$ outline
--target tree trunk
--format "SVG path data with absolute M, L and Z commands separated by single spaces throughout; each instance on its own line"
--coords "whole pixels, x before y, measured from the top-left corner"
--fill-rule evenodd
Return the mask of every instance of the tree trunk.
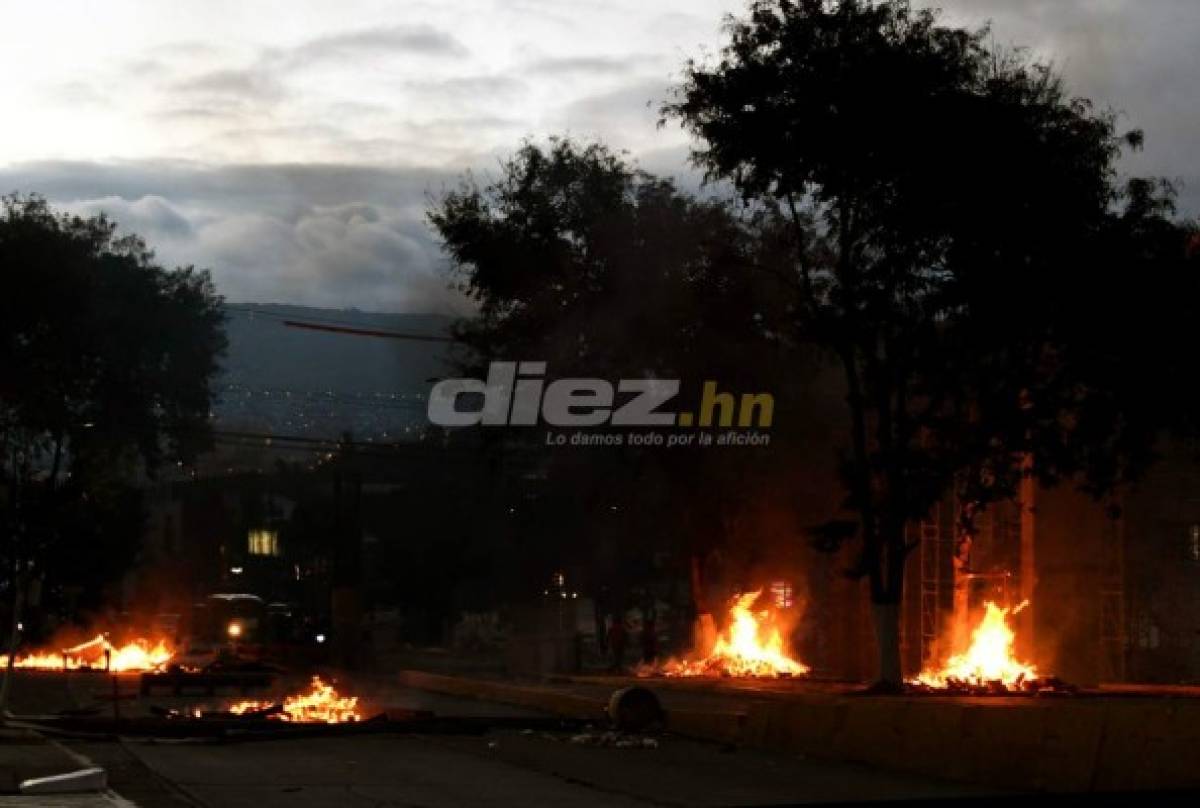
M 881 692 L 899 693 L 903 688 L 902 667 L 900 648 L 901 616 L 903 597 L 905 563 L 909 548 L 905 543 L 904 524 L 902 519 L 890 516 L 880 521 L 884 535 L 879 537 L 880 550 L 875 561 L 876 566 L 873 575 L 872 605 L 879 662 L 879 675 L 875 687 Z
M 11 621 L 7 652 L 7 661 L 0 684 L 0 716 L 7 715 L 7 701 L 10 690 L 16 652 L 19 643 L 22 609 L 24 605 L 25 593 L 21 559 L 23 547 L 21 527 L 19 523 L 21 512 L 19 505 L 21 496 L 20 479 L 20 471 L 14 462 L 12 478 L 11 511 L 17 524 L 11 536 L 12 589 L 13 593 Z
M 8 646 L 6 652 L 7 658 L 2 681 L 0 685 L 0 716 L 7 715 L 7 703 L 19 640 L 20 632 L 19 628 L 22 616 L 22 608 L 24 600 L 24 587 L 18 565 L 14 562 L 13 569 L 13 596 L 11 622 Z
M 967 647 L 970 637 L 970 614 L 971 550 L 974 537 L 974 506 L 968 504 L 960 507 L 960 513 L 956 525 L 955 545 L 953 559 L 953 605 L 950 649 L 952 653 L 959 653 Z
M 879 675 L 876 687 L 889 690 L 898 690 L 903 686 L 900 653 L 900 604 L 896 602 L 873 602 L 872 607 L 876 639 L 879 655 Z
M 57 480 L 62 463 L 63 457 L 64 440 L 61 434 L 55 436 L 53 459 L 48 481 L 48 486 L 52 491 L 57 488 Z
M 1025 461 L 1026 473 L 1021 480 L 1019 497 L 1020 509 L 1020 601 L 1029 604 L 1017 614 L 1017 652 L 1027 659 L 1035 658 L 1036 654 L 1034 610 L 1034 595 L 1036 588 L 1036 521 L 1035 516 L 1037 485 L 1032 473 L 1032 455 L 1027 455 Z

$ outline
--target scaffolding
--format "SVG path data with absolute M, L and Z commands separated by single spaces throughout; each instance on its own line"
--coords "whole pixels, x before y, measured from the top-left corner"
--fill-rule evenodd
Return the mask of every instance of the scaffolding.
M 937 503 L 928 517 L 920 522 L 918 527 L 920 546 L 920 659 L 923 667 L 937 663 L 941 605 L 940 593 L 942 560 L 941 513 L 941 504 Z

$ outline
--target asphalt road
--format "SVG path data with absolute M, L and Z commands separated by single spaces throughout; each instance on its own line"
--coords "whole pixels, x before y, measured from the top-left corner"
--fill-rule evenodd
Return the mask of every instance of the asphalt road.
M 657 747 L 623 748 L 575 742 L 570 734 L 507 730 L 482 736 L 418 736 L 378 735 L 253 742 L 240 744 L 72 743 L 72 748 L 109 769 L 111 788 L 129 801 L 147 808 L 196 806 L 266 808 L 277 806 L 499 806 L 539 804 L 569 806 L 744 805 L 929 798 L 982 793 L 966 786 L 783 755 L 723 747 L 667 736 L 657 740 Z M 533 715 L 511 707 L 450 698 L 409 690 L 389 693 L 390 704 L 431 709 L 442 715 Z

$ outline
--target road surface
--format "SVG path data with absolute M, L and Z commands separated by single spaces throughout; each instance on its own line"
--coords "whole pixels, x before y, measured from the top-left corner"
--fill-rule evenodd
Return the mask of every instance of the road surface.
M 72 742 L 71 748 L 109 769 L 111 788 L 124 799 L 147 808 L 199 806 L 238 808 L 299 807 L 560 805 L 564 806 L 747 805 L 940 797 L 983 793 L 968 786 L 880 772 L 861 767 L 700 743 L 669 736 L 658 739 L 657 748 L 619 748 L 575 742 L 570 734 L 506 730 L 482 736 L 407 736 L 375 735 L 221 744 Z M 514 708 L 402 689 L 389 697 L 391 704 L 435 710 L 442 715 L 533 715 Z

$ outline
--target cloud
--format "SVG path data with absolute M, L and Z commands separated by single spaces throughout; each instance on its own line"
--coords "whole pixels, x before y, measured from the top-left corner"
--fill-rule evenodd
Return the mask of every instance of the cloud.
M 510 96 L 526 91 L 526 84 L 516 77 L 503 75 L 467 75 L 440 79 L 405 82 L 405 87 L 418 92 L 432 100 L 442 97 L 454 100 L 460 103 L 464 100 L 484 98 L 493 100 L 498 96 Z
M 91 82 L 75 80 L 59 83 L 48 88 L 47 94 L 61 104 L 75 108 L 91 106 L 105 106 L 108 102 L 107 97 Z
M 247 214 L 220 218 L 199 231 L 197 248 L 212 255 L 215 276 L 224 292 L 241 300 L 303 302 L 312 305 L 412 312 L 462 312 L 466 302 L 448 288 L 448 278 L 441 274 L 439 250 L 431 236 L 405 210 L 360 203 L 328 207 L 312 207 L 287 215 Z
M 357 30 L 313 38 L 294 48 L 270 52 L 292 67 L 307 65 L 314 62 L 332 60 L 353 60 L 381 55 L 408 54 L 440 56 L 465 56 L 469 51 L 454 37 L 434 27 L 423 25 L 398 25 L 389 27 Z
M 635 57 L 571 56 L 539 59 L 526 65 L 524 69 L 530 73 L 551 75 L 576 74 L 607 75 L 626 73 L 635 68 L 641 60 Z
M 423 219 L 430 197 L 456 182 L 454 174 L 416 169 L 367 169 L 351 166 L 206 166 L 184 163 L 83 164 L 47 162 L 0 169 L 0 187 L 42 192 L 59 208 L 84 215 L 106 212 L 124 232 L 141 234 L 165 265 L 193 265 L 211 269 L 219 291 L 233 301 L 280 302 L 381 311 L 459 314 L 470 310 L 470 303 L 451 289 L 441 248 Z
M 173 93 L 219 99 L 227 99 L 239 102 L 268 103 L 279 100 L 284 94 L 282 82 L 268 71 L 252 69 L 223 69 L 206 72 L 196 76 L 174 82 L 171 87 Z
M 224 155 L 237 154 L 239 162 L 266 162 L 283 154 L 300 161 L 340 161 L 339 152 L 357 155 L 365 162 L 393 161 L 402 148 L 410 153 L 423 151 L 412 137 L 427 117 L 448 118 L 446 106 L 457 110 L 484 97 L 497 103 L 526 89 L 516 76 L 486 74 L 445 75 L 446 70 L 430 70 L 429 59 L 437 57 L 455 66 L 470 54 L 456 38 L 433 26 L 421 24 L 358 29 L 303 39 L 297 44 L 221 50 L 185 47 L 177 53 L 158 48 L 139 61 L 157 63 L 158 67 L 141 72 L 134 81 L 149 83 L 151 97 L 158 102 L 143 115 L 171 129 L 170 140 L 200 159 L 219 161 Z M 388 61 L 386 71 L 372 71 L 382 59 Z M 461 143 L 450 154 L 462 153 Z M 396 79 L 408 75 L 421 78 Z
M 334 12 L 323 6 L 283 27 L 251 3 L 237 23 L 245 37 L 228 38 L 228 21 L 184 23 L 181 13 L 203 18 L 201 7 L 183 5 L 160 30 L 121 28 L 122 41 L 102 52 L 87 49 L 95 36 L 81 28 L 77 47 L 45 63 L 26 91 L 11 81 L 0 90 L 27 123 L 0 131 L 0 152 L 13 161 L 63 156 L 77 159 L 0 164 L 0 190 L 42 191 L 52 202 L 83 212 L 107 211 L 125 227 L 144 235 L 165 261 L 212 267 L 221 290 L 234 300 L 289 301 L 414 311 L 459 306 L 463 301 L 445 290 L 444 259 L 423 219 L 429 195 L 454 186 L 461 171 L 477 168 L 484 177 L 524 138 L 560 134 L 605 140 L 656 173 L 680 177 L 681 186 L 693 190 L 700 177 L 686 166 L 687 140 L 676 125 L 657 129 L 658 107 L 686 58 L 721 46 L 721 10 L 745 11 L 742 3 L 702 2 L 618 5 L 542 0 L 463 6 L 423 3 L 353 5 Z M 996 42 L 1024 44 L 1062 69 L 1072 90 L 1122 112 L 1121 125 L 1146 129 L 1146 150 L 1123 161 L 1122 171 L 1182 179 L 1181 211 L 1200 215 L 1200 115 L 1200 50 L 1194 46 L 1200 26 L 1200 4 L 1190 0 L 927 0 L 945 7 L 949 23 L 978 25 L 990 19 Z M 8 74 L 21 75 L 23 52 L 9 48 L 0 54 Z
M 1063 74 L 1070 92 L 1091 99 L 1101 108 L 1111 108 L 1120 114 L 1119 125 L 1126 129 L 1143 128 L 1147 134 L 1145 151 L 1125 157 L 1121 167 L 1124 172 L 1164 177 L 1181 182 L 1180 211 L 1200 216 L 1200 173 L 1195 166 L 1195 155 L 1200 146 L 1200 118 L 1194 111 L 1200 102 L 1200 50 L 1194 46 L 1200 33 L 1200 4 L 1190 0 L 1157 0 L 1151 3 L 1128 0 L 1028 0 L 1016 4 L 1010 0 L 940 0 L 923 4 L 945 8 L 945 20 L 951 24 L 976 26 L 990 20 L 992 37 L 998 44 L 1027 46 L 1031 56 L 1051 63 Z
M 193 233 L 192 223 L 166 199 L 157 195 L 145 195 L 134 201 L 115 196 L 75 201 L 67 207 L 71 211 L 86 216 L 96 215 L 102 212 L 119 223 L 125 231 L 136 233 L 151 241 L 161 237 L 176 239 L 188 237 Z
M 199 106 L 182 106 L 158 110 L 152 113 L 152 117 L 169 122 L 217 122 L 228 121 L 232 115 L 227 111 L 219 111 L 211 107 Z
M 669 84 L 666 79 L 644 79 L 626 85 L 614 90 L 582 98 L 567 105 L 562 114 L 563 124 L 568 131 L 583 137 L 597 137 L 603 140 L 636 147 L 643 144 L 636 142 L 628 142 L 631 135 L 646 143 L 656 135 L 660 104 L 667 98 Z
M 223 54 L 223 48 L 215 43 L 192 39 L 194 40 L 175 40 L 152 46 L 146 49 L 146 53 L 151 57 L 160 57 L 166 59 L 191 58 L 211 58 Z

